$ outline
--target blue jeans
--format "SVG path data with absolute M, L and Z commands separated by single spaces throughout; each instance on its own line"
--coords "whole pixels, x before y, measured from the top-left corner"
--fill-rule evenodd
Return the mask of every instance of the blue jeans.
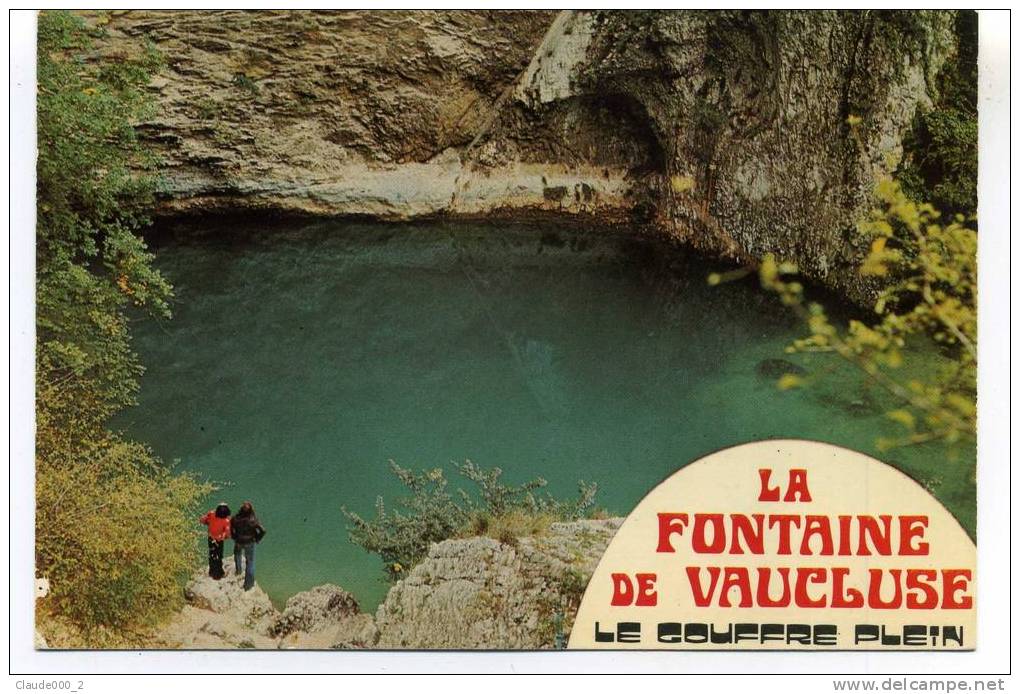
M 240 575 L 242 570 L 241 561 L 242 551 L 245 559 L 244 574 L 244 590 L 249 590 L 254 586 L 255 578 L 255 543 L 242 544 L 234 542 L 234 558 L 236 574 Z

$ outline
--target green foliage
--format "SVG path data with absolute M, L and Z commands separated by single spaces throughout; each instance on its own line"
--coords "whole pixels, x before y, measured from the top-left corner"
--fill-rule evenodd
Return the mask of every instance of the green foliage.
M 932 205 L 911 201 L 896 182 L 884 181 L 877 186 L 878 207 L 859 225 L 860 232 L 871 240 L 870 252 L 861 265 L 860 274 L 879 279 L 883 286 L 873 307 L 874 321 L 851 320 L 844 329 L 832 322 L 821 304 L 805 301 L 803 286 L 792 277 L 798 271 L 793 264 L 778 262 L 770 255 L 763 259 L 758 272 L 763 287 L 778 294 L 784 304 L 793 308 L 805 321 L 811 334 L 793 344 L 789 351 L 830 352 L 859 368 L 870 380 L 885 388 L 900 404 L 886 415 L 905 429 L 903 437 L 878 441 L 879 448 L 937 440 L 953 443 L 965 438 L 972 440 L 976 430 L 976 377 L 977 359 L 976 266 L 977 232 L 965 225 L 962 215 L 945 224 Z M 928 342 L 942 358 L 936 361 L 915 359 L 908 369 L 904 352 L 921 347 L 919 342 Z M 792 387 L 800 384 L 788 382 L 779 386 Z
M 975 214 L 977 206 L 977 154 L 978 134 L 976 113 L 971 114 L 957 109 L 944 109 L 918 114 L 909 143 L 915 148 L 900 170 L 899 175 L 904 187 L 916 201 L 922 199 L 925 191 L 930 191 L 931 198 L 942 209 L 952 213 Z
M 231 82 L 236 86 L 247 92 L 253 96 L 257 95 L 260 91 L 259 86 L 251 76 L 242 72 L 240 72 L 235 74 Z
M 154 164 L 138 143 L 132 124 L 149 113 L 144 88 L 160 61 L 151 48 L 90 63 L 85 57 L 98 30 L 88 28 L 80 18 L 68 12 L 44 11 L 38 22 L 37 320 L 36 409 L 37 571 L 51 582 L 49 609 L 87 631 L 102 626 L 118 628 L 152 621 L 174 606 L 180 594 L 177 582 L 193 564 L 192 506 L 208 489 L 190 477 L 173 475 L 141 445 L 123 440 L 105 428 L 109 417 L 134 401 L 142 368 L 131 348 L 127 310 L 132 307 L 168 318 L 171 287 L 151 264 L 152 256 L 135 232 L 146 223 L 154 185 L 147 172 Z
M 144 446 L 111 436 L 79 443 L 59 456 L 38 460 L 36 492 L 37 572 L 50 580 L 49 608 L 88 631 L 103 627 L 121 628 L 152 623 L 180 601 L 180 579 L 192 571 L 195 564 L 194 514 L 188 511 L 209 489 L 187 475 L 175 475 L 156 460 Z
M 376 501 L 376 518 L 372 520 L 363 519 L 358 514 L 341 509 L 352 525 L 348 528 L 351 540 L 368 551 L 380 554 L 385 563 L 385 569 L 390 577 L 395 579 L 425 556 L 430 543 L 453 537 L 467 523 L 468 515 L 448 489 L 448 483 L 441 469 L 433 469 L 419 475 L 390 461 L 393 471 L 410 492 L 410 496 L 401 499 L 398 503 L 399 511 L 388 511 L 381 496 Z
M 515 544 L 518 536 L 540 532 L 555 520 L 572 520 L 583 516 L 592 508 L 597 489 L 595 484 L 579 483 L 579 498 L 569 501 L 558 500 L 540 490 L 548 484 L 541 477 L 514 487 L 501 482 L 502 469 L 484 470 L 470 461 L 453 465 L 459 474 L 474 485 L 475 496 L 462 486 L 452 491 L 441 467 L 417 474 L 391 461 L 391 468 L 411 494 L 398 500 L 398 511 L 388 511 L 381 496 L 376 503 L 376 518 L 368 520 L 344 508 L 343 512 L 352 525 L 348 528 L 351 541 L 382 557 L 387 575 L 394 581 L 425 557 L 431 543 L 466 535 L 490 535 L 507 544 Z
M 197 101 L 195 105 L 198 118 L 202 120 L 211 121 L 217 120 L 221 116 L 223 109 L 222 104 L 213 98 L 207 97 Z
M 167 317 L 170 286 L 151 265 L 151 256 L 134 232 L 148 221 L 144 214 L 152 200 L 153 180 L 137 173 L 153 164 L 138 144 L 131 122 L 146 115 L 147 103 L 141 90 L 155 61 L 147 51 L 136 60 L 90 65 L 81 59 L 92 34 L 77 17 L 67 12 L 42 12 L 39 18 L 38 70 L 37 269 L 38 384 L 43 408 L 77 409 L 80 398 L 89 399 L 88 415 L 96 426 L 121 407 L 132 403 L 140 368 L 130 351 L 124 307 L 133 304 Z
M 499 467 L 486 471 L 469 460 L 455 467 L 461 475 L 476 485 L 481 501 L 475 503 L 465 491 L 460 490 L 462 504 L 468 510 L 486 512 L 498 518 L 508 516 L 514 513 L 523 513 L 529 516 L 551 515 L 561 520 L 573 520 L 584 516 L 593 505 L 598 485 L 580 482 L 578 499 L 568 501 L 558 500 L 542 490 L 548 483 L 541 477 L 516 486 L 506 485 L 501 480 L 502 471 Z
M 978 138 L 977 105 L 977 15 L 972 11 L 959 11 L 956 20 L 957 47 L 952 57 L 946 61 L 935 80 L 935 88 L 938 95 L 932 108 L 918 111 L 913 126 L 904 143 L 904 158 L 896 175 L 906 193 L 916 201 L 928 201 L 945 214 L 975 215 L 977 208 L 977 160 Z

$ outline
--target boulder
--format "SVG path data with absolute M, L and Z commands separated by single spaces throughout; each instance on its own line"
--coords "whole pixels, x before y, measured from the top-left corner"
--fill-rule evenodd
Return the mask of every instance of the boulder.
M 373 646 L 378 636 L 373 617 L 360 611 L 359 605 L 353 595 L 334 584 L 325 584 L 297 594 L 288 599 L 284 610 L 276 620 L 271 632 L 280 639 L 279 644 L 281 648 L 296 649 L 334 649 L 365 648 Z
M 376 633 L 373 616 L 362 613 L 355 598 L 339 586 L 327 584 L 299 593 L 288 600 L 283 612 L 278 611 L 265 593 L 257 584 L 249 591 L 243 591 L 243 577 L 235 574 L 232 562 L 225 562 L 225 577 L 217 581 L 202 572 L 195 575 L 183 590 L 188 604 L 158 631 L 156 638 L 161 645 L 173 648 L 206 649 L 275 649 L 279 648 L 300 649 L 363 648 L 375 645 Z
M 310 631 L 294 631 L 279 639 L 279 648 L 312 650 L 321 649 L 358 649 L 374 647 L 377 641 L 378 633 L 373 616 L 369 614 L 359 613 L 343 617 L 316 630 Z
M 296 631 L 317 632 L 334 627 L 344 619 L 357 615 L 360 611 L 359 605 L 353 595 L 334 584 L 325 584 L 299 593 L 288 599 L 284 611 L 275 621 L 272 630 L 273 635 L 284 636 Z
M 243 590 L 243 575 L 235 574 L 233 561 L 224 562 L 225 576 L 216 581 L 204 573 L 198 573 L 189 581 L 184 590 L 185 598 L 189 604 L 197 608 L 221 614 L 230 614 L 239 618 L 245 623 L 261 627 L 268 632 L 277 617 L 278 613 L 268 596 L 257 583 L 253 588 L 247 591 Z
M 455 649 L 535 649 L 562 646 L 566 641 L 581 597 L 595 566 L 623 519 L 616 519 L 555 523 L 543 533 L 506 542 L 487 537 L 448 540 L 432 545 L 426 558 L 392 588 L 375 616 L 379 635 L 378 648 Z

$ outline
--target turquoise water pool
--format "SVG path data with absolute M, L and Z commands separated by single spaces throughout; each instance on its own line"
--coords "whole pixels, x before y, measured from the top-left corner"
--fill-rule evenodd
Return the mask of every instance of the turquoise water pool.
M 775 386 L 775 359 L 782 358 L 813 371 L 833 365 L 825 356 L 784 356 L 783 348 L 802 327 L 752 280 L 708 287 L 706 261 L 667 246 L 597 230 L 481 225 L 396 225 L 323 222 L 265 226 L 235 222 L 164 229 L 152 239 L 158 266 L 176 287 L 173 321 L 138 320 L 134 344 L 146 368 L 138 406 L 122 414 L 114 425 L 152 446 L 159 456 L 227 485 L 208 501 L 251 499 L 269 533 L 258 555 L 258 581 L 276 602 L 319 583 L 333 582 L 355 593 L 365 609 L 373 609 L 388 590 L 379 559 L 349 542 L 341 506 L 371 516 L 377 495 L 391 500 L 403 493 L 387 462 L 428 469 L 467 459 L 485 467 L 500 467 L 511 483 L 544 476 L 555 495 L 574 495 L 578 480 L 599 482 L 598 504 L 623 515 L 655 484 L 688 461 L 720 447 L 766 437 L 804 437 L 851 446 L 891 462 L 926 484 L 972 531 L 974 520 L 973 450 L 950 463 L 940 448 L 916 447 L 878 454 L 875 438 L 896 433 L 881 398 L 848 369 L 837 368 L 811 389 L 780 391 Z

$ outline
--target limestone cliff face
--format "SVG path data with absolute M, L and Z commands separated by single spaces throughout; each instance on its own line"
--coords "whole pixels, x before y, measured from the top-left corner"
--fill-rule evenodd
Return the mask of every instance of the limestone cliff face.
M 518 125 L 519 143 L 501 165 L 475 170 L 467 164 L 476 139 L 490 131 L 496 115 L 507 109 L 512 89 L 556 14 L 548 12 L 173 12 L 116 12 L 105 25 L 109 37 L 100 44 L 103 55 L 113 58 L 148 39 L 166 58 L 167 70 L 150 85 L 158 97 L 159 115 L 140 126 L 141 135 L 157 148 L 163 160 L 164 213 L 266 209 L 322 215 L 363 215 L 399 219 L 444 213 L 485 214 L 501 208 L 537 207 L 558 211 L 602 208 L 608 213 L 628 206 L 626 173 L 647 143 L 622 131 L 605 140 L 597 119 L 613 121 L 611 112 L 599 105 L 590 119 L 557 120 L 554 131 L 523 119 Z M 567 149 L 585 146 L 595 153 L 576 166 L 560 165 Z
M 608 12 L 574 13 L 557 27 L 558 37 L 547 37 L 548 50 L 538 53 L 516 94 L 533 107 L 579 97 L 631 100 L 661 153 L 658 175 L 645 184 L 654 188 L 657 226 L 674 236 L 713 253 L 751 260 L 770 252 L 795 260 L 808 275 L 854 293 L 851 271 L 859 257 L 853 225 L 870 206 L 870 195 L 877 178 L 891 175 L 902 154 L 902 140 L 918 107 L 930 106 L 929 83 L 953 46 L 951 13 L 851 12 Z
M 172 12 L 113 12 L 97 57 L 114 57 L 150 39 L 167 59 L 167 70 L 150 85 L 158 95 L 160 115 L 140 128 L 165 158 L 164 212 L 264 209 L 325 215 L 357 214 L 400 219 L 434 215 L 589 214 L 601 221 L 648 220 L 657 230 L 716 254 L 751 260 L 771 251 L 796 260 L 810 276 L 854 295 L 860 292 L 851 269 L 859 253 L 852 227 L 866 207 L 874 179 L 894 168 L 912 116 L 931 101 L 930 79 L 955 46 L 950 12 L 565 11 L 561 12 Z

